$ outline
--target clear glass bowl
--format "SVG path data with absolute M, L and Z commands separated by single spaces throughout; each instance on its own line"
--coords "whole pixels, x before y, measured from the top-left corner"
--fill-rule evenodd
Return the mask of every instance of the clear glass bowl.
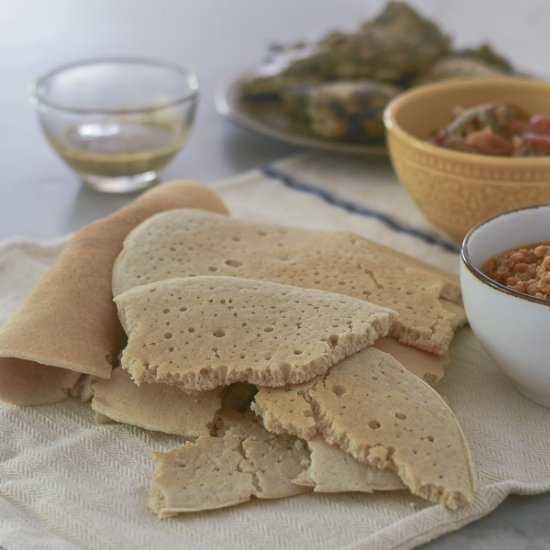
M 194 73 L 165 63 L 133 59 L 99 59 L 67 65 L 56 69 L 35 81 L 33 89 L 33 99 L 42 128 L 50 144 L 86 185 L 100 191 L 117 193 L 134 191 L 156 183 L 160 172 L 184 145 L 192 129 L 198 98 L 198 79 Z

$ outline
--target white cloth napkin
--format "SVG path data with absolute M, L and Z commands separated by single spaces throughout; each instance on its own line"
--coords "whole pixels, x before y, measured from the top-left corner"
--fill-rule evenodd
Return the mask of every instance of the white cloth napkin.
M 522 398 L 482 350 L 469 329 L 460 330 L 451 348 L 452 362 L 438 389 L 458 416 L 471 448 L 480 488 L 474 505 L 455 513 L 399 494 L 372 494 L 304 495 L 283 500 L 255 501 L 229 509 L 191 514 L 160 522 L 146 508 L 148 484 L 153 468 L 151 451 L 171 448 L 179 443 L 177 438 L 122 425 L 95 425 L 89 406 L 72 399 L 55 405 L 26 408 L 0 404 L 0 546 L 7 550 L 92 548 L 111 549 L 253 549 L 384 549 L 409 548 L 473 521 L 495 508 L 509 493 L 532 494 L 550 490 L 550 412 Z M 216 185 L 235 216 L 308 228 L 352 230 L 456 273 L 459 259 L 428 225 L 390 175 L 386 162 L 306 154 Z M 62 243 L 44 244 L 16 240 L 0 246 L 0 322 L 4 321 L 57 255 Z

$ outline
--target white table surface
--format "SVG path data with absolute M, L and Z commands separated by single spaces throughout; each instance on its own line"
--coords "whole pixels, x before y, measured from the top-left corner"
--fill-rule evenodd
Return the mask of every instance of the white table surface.
M 164 173 L 165 179 L 188 177 L 208 182 L 228 177 L 300 150 L 241 130 L 215 113 L 213 102 L 216 91 L 236 74 L 255 63 L 262 57 L 269 42 L 281 42 L 316 36 L 328 29 L 348 29 L 375 13 L 384 3 L 379 0 L 134 0 L 3 0 L 0 4 L 0 222 L 0 240 L 20 236 L 45 240 L 65 234 L 91 220 L 110 213 L 133 197 L 102 195 L 81 187 L 72 173 L 51 150 L 41 134 L 28 97 L 31 80 L 56 65 L 78 59 L 105 56 L 134 56 L 163 59 L 194 69 L 201 79 L 201 100 L 195 128 L 188 144 Z M 465 0 L 450 2 L 439 0 L 416 0 L 410 2 L 444 25 L 459 46 L 475 45 L 487 39 L 522 69 L 550 78 L 550 2 L 546 0 Z M 550 549 L 550 494 L 533 497 L 510 497 L 494 514 L 426 546 L 431 549 L 475 548 L 480 549 Z

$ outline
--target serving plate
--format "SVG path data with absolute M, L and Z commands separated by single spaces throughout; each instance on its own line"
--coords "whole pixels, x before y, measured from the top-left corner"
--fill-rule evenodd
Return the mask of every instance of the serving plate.
M 337 142 L 325 140 L 314 135 L 306 125 L 289 117 L 280 106 L 272 102 L 250 101 L 244 100 L 240 94 L 241 83 L 246 77 L 242 76 L 222 87 L 216 96 L 215 103 L 217 111 L 223 116 L 245 128 L 266 136 L 294 145 L 310 148 L 346 154 L 373 156 L 387 156 L 387 148 L 383 145 L 372 145 L 349 142 Z

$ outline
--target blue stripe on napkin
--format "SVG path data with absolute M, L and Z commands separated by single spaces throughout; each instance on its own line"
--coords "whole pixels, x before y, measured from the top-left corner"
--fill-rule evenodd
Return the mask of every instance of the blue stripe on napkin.
M 377 219 L 396 232 L 407 234 L 425 242 L 429 244 L 437 246 L 449 252 L 458 254 L 460 250 L 454 245 L 429 233 L 414 227 L 399 222 L 389 215 L 381 211 L 362 206 L 337 196 L 329 191 L 299 180 L 287 173 L 279 169 L 269 165 L 264 165 L 259 169 L 266 177 L 278 180 L 289 188 L 314 195 L 325 201 L 327 203 L 351 213 L 360 215 L 365 217 Z

